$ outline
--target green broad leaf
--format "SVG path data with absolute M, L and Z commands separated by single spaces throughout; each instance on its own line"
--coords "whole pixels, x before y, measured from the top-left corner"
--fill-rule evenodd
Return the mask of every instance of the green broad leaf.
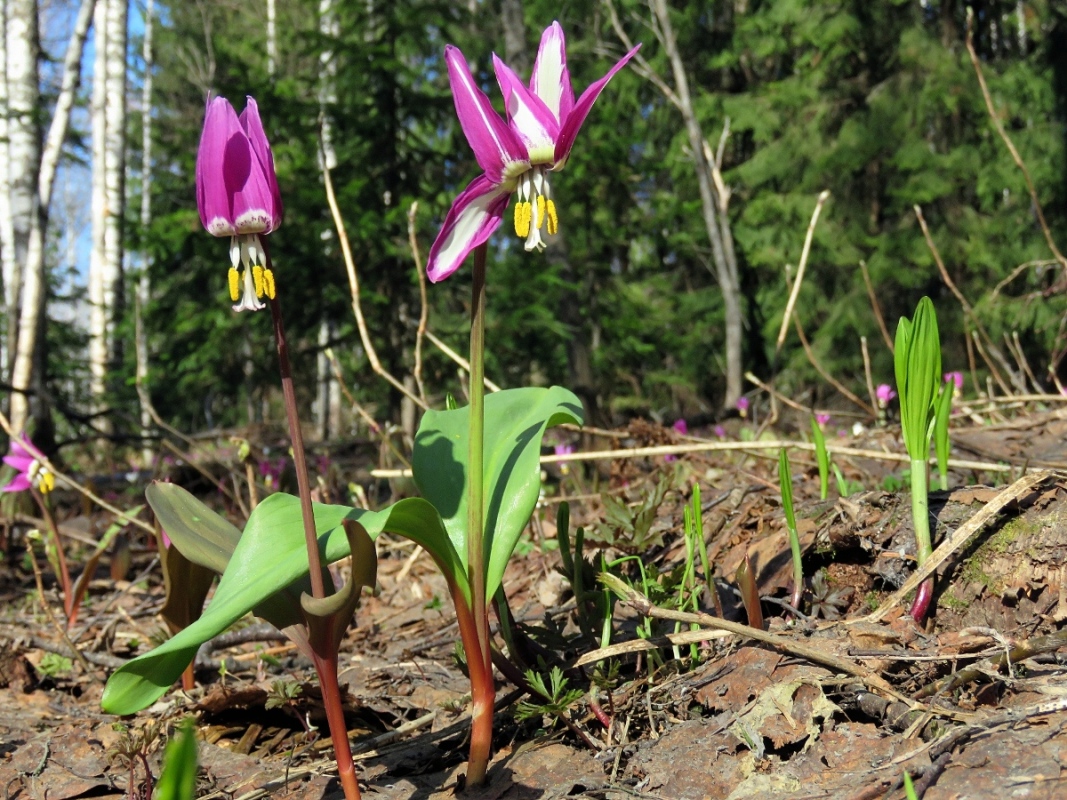
M 195 655 L 200 645 L 226 629 L 248 612 L 270 602 L 270 598 L 284 592 L 299 598 L 297 588 L 306 582 L 309 569 L 299 499 L 280 492 L 265 499 L 251 515 L 210 604 L 198 620 L 150 652 L 134 658 L 110 676 L 101 701 L 104 710 L 118 715 L 132 714 L 155 702 L 174 682 Z M 347 518 L 360 522 L 372 538 L 387 530 L 420 543 L 448 539 L 437 511 L 427 501 L 411 497 L 379 512 L 316 503 L 313 508 L 320 548 L 327 564 L 349 555 L 349 546 L 340 523 Z
M 241 537 L 241 531 L 186 490 L 174 484 L 157 482 L 147 486 L 145 495 L 161 526 L 186 559 L 219 574 L 223 573 Z
M 162 772 L 154 795 L 157 800 L 194 800 L 196 795 L 197 763 L 198 752 L 193 719 L 189 716 L 179 727 L 176 737 L 168 744 L 164 756 Z
M 561 387 L 529 387 L 496 392 L 485 397 L 484 514 L 486 597 L 493 597 L 502 582 L 505 567 L 536 503 L 540 489 L 540 444 L 547 428 L 564 423 L 583 424 L 582 404 L 572 392 Z M 467 475 L 469 406 L 452 410 L 426 412 L 416 435 L 412 461 L 414 477 L 421 494 L 440 511 L 451 547 L 438 543 L 441 553 L 420 541 L 439 563 L 449 563 L 454 575 L 467 573 Z

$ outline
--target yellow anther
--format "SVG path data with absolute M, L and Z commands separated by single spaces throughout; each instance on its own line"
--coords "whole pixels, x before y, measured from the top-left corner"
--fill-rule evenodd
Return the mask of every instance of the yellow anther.
M 539 194 L 536 199 L 537 207 L 537 226 L 539 230 L 542 226 L 545 219 L 545 211 L 546 205 L 545 198 Z
M 55 489 L 55 475 L 46 469 L 42 469 L 39 479 L 38 488 L 44 495 Z
M 530 201 L 520 201 L 515 205 L 514 220 L 514 224 L 516 235 L 521 238 L 525 238 L 529 235 L 532 216 L 532 209 Z
M 547 230 L 548 234 L 555 235 L 558 230 L 558 220 L 556 208 L 553 200 L 549 199 L 546 204 Z
M 266 267 L 263 271 L 263 282 L 266 296 L 270 299 L 275 299 L 276 294 L 275 281 L 273 271 Z
M 258 265 L 252 266 L 252 271 L 255 293 L 257 298 L 262 298 L 264 295 L 264 290 L 263 267 Z
M 237 269 L 231 266 L 228 273 L 228 279 L 231 301 L 236 302 L 238 301 L 240 295 L 239 290 L 239 275 Z

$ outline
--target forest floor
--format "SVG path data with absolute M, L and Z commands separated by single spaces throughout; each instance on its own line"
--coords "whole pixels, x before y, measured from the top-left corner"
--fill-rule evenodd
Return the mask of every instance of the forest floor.
M 936 613 L 920 627 L 891 595 L 915 570 L 910 498 L 901 485 L 901 465 L 876 454 L 905 452 L 890 427 L 831 441 L 872 455 L 835 455 L 849 495 L 821 501 L 813 454 L 792 450 L 795 500 L 808 586 L 801 618 L 782 610 L 793 580 L 773 448 L 601 462 L 601 477 L 578 466 L 548 474 L 545 501 L 511 562 L 505 582 L 512 610 L 525 631 L 557 656 L 574 697 L 556 711 L 516 705 L 522 694 L 501 676 L 490 782 L 464 791 L 468 685 L 456 658 L 457 626 L 443 582 L 430 558 L 400 539 L 379 538 L 378 595 L 365 598 L 340 657 L 350 733 L 365 797 L 386 800 L 481 798 L 900 798 L 905 769 L 926 799 L 1067 796 L 1067 470 L 1067 410 L 1031 409 L 989 424 L 953 428 L 953 458 L 1016 466 L 1014 472 L 953 469 L 951 491 L 931 494 L 936 544 L 950 540 L 936 575 Z M 132 581 L 96 579 L 70 637 L 83 656 L 75 660 L 43 607 L 15 525 L 0 570 L 0 798 L 146 797 L 145 766 L 156 775 L 167 729 L 185 715 L 196 717 L 201 770 L 199 796 L 211 798 L 340 798 L 312 669 L 277 633 L 253 622 L 201 652 L 193 691 L 173 690 L 151 709 L 121 721 L 100 711 L 99 699 L 110 668 L 152 645 L 163 595 L 158 569 L 143 577 L 152 559 L 151 543 L 134 539 Z M 720 631 L 706 618 L 690 643 L 649 650 L 637 631 L 657 637 L 676 631 L 675 622 L 645 620 L 632 603 L 617 602 L 611 641 L 623 654 L 601 653 L 587 603 L 579 617 L 570 581 L 561 574 L 555 522 L 559 494 L 571 494 L 571 529 L 585 526 L 587 554 L 641 555 L 645 583 L 630 559 L 617 571 L 658 605 L 671 606 L 687 556 L 682 511 L 699 483 L 704 536 L 727 620 L 746 621 L 733 576 L 748 554 L 764 601 L 765 641 Z M 620 432 L 614 447 L 678 442 L 675 432 L 639 422 Z M 93 532 L 108 521 L 85 514 L 73 495 L 59 498 L 63 529 Z M 298 683 L 302 691 L 278 704 L 277 680 Z M 55 615 L 61 608 L 45 567 L 45 598 Z M 732 420 L 725 437 L 740 440 L 742 421 Z M 704 589 L 699 605 L 711 611 L 711 594 Z

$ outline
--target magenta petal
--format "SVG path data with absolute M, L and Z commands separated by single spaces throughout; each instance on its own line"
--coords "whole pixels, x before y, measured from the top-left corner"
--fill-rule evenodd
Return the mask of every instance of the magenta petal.
M 427 266 L 427 274 L 430 280 L 435 283 L 447 278 L 459 268 L 471 250 L 487 241 L 499 225 L 510 198 L 510 192 L 483 175 L 474 179 L 455 200 L 430 251 Z
M 517 162 L 521 164 L 528 163 L 526 148 L 494 110 L 487 96 L 477 87 L 460 50 L 451 44 L 444 49 L 454 101 L 461 126 L 479 165 L 495 185 L 501 183 L 509 167 Z
M 197 202 L 202 223 L 208 232 L 216 236 L 231 236 L 235 234 L 233 209 L 231 202 L 232 196 L 223 178 L 229 144 L 235 136 L 246 140 L 237 117 L 230 103 L 219 96 L 208 103 L 202 135 L 199 146 L 196 167 Z
M 13 478 L 9 483 L 2 488 L 2 491 L 7 492 L 16 492 L 25 491 L 31 488 L 31 483 L 27 475 L 20 473 Z
M 27 472 L 34 462 L 34 458 L 26 456 L 9 455 L 2 458 L 3 463 L 20 472 Z
M 574 106 L 574 94 L 566 62 L 565 38 L 561 26 L 555 21 L 543 33 L 536 58 L 529 87 L 531 91 L 541 99 L 556 117 L 557 122 L 562 123 L 570 114 Z
M 257 104 L 253 97 L 247 96 L 245 109 L 242 113 L 239 120 L 247 135 L 253 152 L 256 157 L 269 189 L 269 212 L 271 220 L 269 229 L 261 232 L 267 233 L 280 227 L 282 221 L 283 209 L 277 181 L 272 151 L 261 122 Z
M 577 101 L 572 111 L 563 121 L 561 131 L 556 144 L 555 153 L 556 169 L 560 168 L 566 161 L 574 142 L 576 136 L 596 99 L 613 76 L 628 63 L 640 48 L 640 44 L 635 47 L 613 66 L 605 76 L 589 86 Z
M 494 54 L 493 59 L 497 79 L 504 97 L 509 124 L 525 145 L 531 163 L 552 163 L 556 139 L 559 134 L 559 125 L 553 113 L 541 99 L 529 91 L 513 71 Z

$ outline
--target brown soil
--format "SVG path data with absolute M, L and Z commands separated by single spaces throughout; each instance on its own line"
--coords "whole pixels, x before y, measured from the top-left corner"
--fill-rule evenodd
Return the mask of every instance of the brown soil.
M 875 621 L 868 617 L 914 570 L 910 498 L 883 479 L 900 466 L 875 459 L 835 457 L 848 480 L 867 488 L 848 497 L 818 501 L 818 476 L 811 454 L 793 451 L 795 498 L 807 579 L 806 618 L 791 617 L 780 605 L 791 593 L 791 565 L 777 481 L 777 451 L 617 461 L 601 477 L 578 470 L 549 475 L 547 499 L 512 561 L 505 584 L 514 614 L 528 633 L 558 657 L 569 685 L 583 693 L 558 716 L 532 710 L 524 721 L 515 714 L 522 694 L 500 676 L 493 765 L 488 786 L 459 792 L 470 798 L 899 798 L 905 769 L 926 799 L 1067 796 L 1067 476 L 1050 470 L 959 547 L 937 571 L 935 616 L 920 628 L 899 604 Z M 24 525 L 10 528 L 0 579 L 0 788 L 3 798 L 143 797 L 145 766 L 158 774 L 159 751 L 175 721 L 196 715 L 201 767 L 201 798 L 340 798 L 312 669 L 273 629 L 251 622 L 199 657 L 195 690 L 170 692 L 157 705 L 120 725 L 97 705 L 109 669 L 148 647 L 158 631 L 162 589 L 157 570 L 145 581 L 95 580 L 71 637 L 85 661 L 58 662 L 54 654 L 70 651 L 39 603 L 33 573 L 23 565 Z M 350 732 L 366 797 L 394 800 L 456 796 L 465 768 L 468 685 L 454 655 L 458 632 L 445 588 L 430 559 L 405 542 L 381 537 L 378 596 L 366 598 L 340 657 Z M 560 575 L 553 494 L 581 495 L 572 505 L 572 527 L 587 527 L 587 556 L 640 554 L 649 578 L 663 587 L 686 556 L 681 512 L 699 482 L 705 538 L 727 620 L 745 621 L 733 577 L 747 554 L 756 574 L 771 643 L 709 629 L 705 641 L 597 660 L 567 580 Z M 1055 468 L 1067 463 L 1064 414 L 1036 413 L 1001 425 L 953 431 L 954 457 Z M 931 495 L 936 544 L 1010 491 L 1014 475 L 954 471 L 951 492 Z M 632 605 L 618 603 L 612 644 L 637 642 L 643 618 Z M 72 504 L 63 524 L 98 534 L 110 521 Z M 673 441 L 674 433 L 645 424 L 631 426 L 624 444 Z M 881 429 L 848 446 L 902 453 L 900 442 Z M 272 682 L 297 681 L 303 689 L 292 702 L 271 708 Z M 150 547 L 134 538 L 134 575 L 150 565 Z M 56 615 L 60 607 L 46 567 L 46 599 Z M 675 632 L 675 623 L 655 619 L 653 637 Z M 653 603 L 668 604 L 670 595 L 652 592 Z M 712 611 L 711 594 L 703 593 L 702 610 Z M 618 524 L 618 514 L 630 513 L 632 526 Z

